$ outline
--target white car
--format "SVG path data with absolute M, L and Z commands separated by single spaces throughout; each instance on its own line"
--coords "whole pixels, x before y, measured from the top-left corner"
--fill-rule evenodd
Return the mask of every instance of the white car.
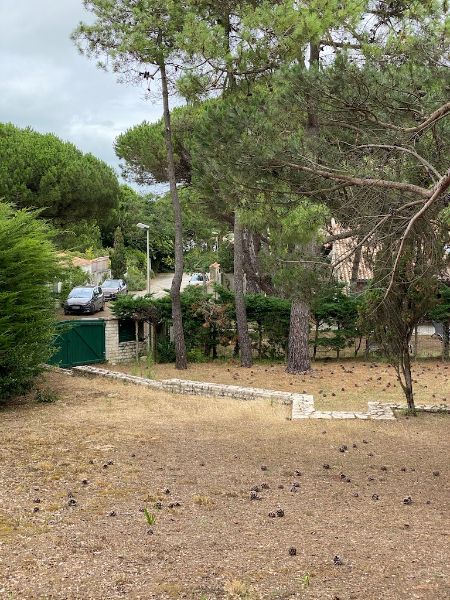
M 190 278 L 189 281 L 188 285 L 195 286 L 200 286 L 207 285 L 209 281 L 209 275 L 205 273 L 193 273 Z

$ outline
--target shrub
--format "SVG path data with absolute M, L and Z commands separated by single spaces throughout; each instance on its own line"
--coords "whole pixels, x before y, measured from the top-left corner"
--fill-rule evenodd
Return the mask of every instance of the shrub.
M 146 276 L 138 268 L 134 266 L 129 266 L 127 272 L 126 280 L 128 285 L 129 290 L 134 291 L 138 291 L 145 290 L 147 284 L 146 280 Z
M 51 390 L 47 389 L 42 389 L 37 391 L 35 395 L 35 401 L 39 403 L 53 403 L 57 401 L 59 397 L 57 393 Z
M 175 362 L 176 355 L 175 354 L 175 349 L 174 344 L 167 339 L 163 339 L 158 341 L 157 346 L 157 359 L 159 363 L 166 363 Z
M 0 400 L 29 390 L 35 378 L 42 370 L 42 365 L 47 362 L 53 352 L 52 345 L 55 329 L 54 302 L 49 284 L 56 278 L 58 271 L 56 254 L 50 238 L 52 234 L 45 222 L 39 219 L 37 213 L 25 210 L 15 211 L 10 205 L 0 202 Z

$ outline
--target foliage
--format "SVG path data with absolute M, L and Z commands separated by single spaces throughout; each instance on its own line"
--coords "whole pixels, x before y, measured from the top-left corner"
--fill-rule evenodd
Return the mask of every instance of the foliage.
M 81 220 L 76 222 L 66 224 L 58 228 L 55 232 L 54 242 L 57 247 L 66 250 L 76 253 L 83 254 L 89 253 L 93 255 L 92 258 L 102 255 L 104 252 L 102 245 L 101 231 L 99 226 L 95 221 Z
M 358 309 L 361 301 L 360 297 L 345 294 L 342 285 L 332 282 L 328 285 L 324 285 L 313 299 L 311 306 L 311 315 L 315 325 L 315 331 L 313 345 L 313 352 L 315 358 L 318 347 L 335 350 L 339 359 L 340 351 L 353 344 L 356 338 L 361 336 L 358 327 L 358 320 L 359 316 Z
M 113 279 L 120 279 L 124 278 L 127 270 L 127 265 L 125 249 L 123 235 L 121 231 L 120 227 L 117 227 L 114 238 L 114 247 L 110 254 L 111 268 L 111 274 Z
M 129 129 L 118 137 L 115 142 L 115 149 L 117 156 L 126 162 L 122 167 L 124 175 L 128 178 L 132 177 L 136 181 L 143 184 L 148 184 L 167 181 L 167 155 L 164 136 L 164 122 L 162 118 L 155 123 L 144 122 Z M 171 112 L 172 121 L 175 165 L 177 181 L 181 183 L 189 183 L 191 174 L 190 159 L 187 143 L 199 111 L 203 110 L 202 106 L 197 104 L 175 109 Z
M 0 202 L 0 400 L 27 391 L 52 353 L 52 343 L 55 329 L 54 310 L 54 302 L 49 284 L 55 279 L 58 273 L 57 259 L 51 240 L 51 231 L 44 221 L 38 218 L 37 213 L 24 210 L 14 211 L 11 206 Z
M 173 343 L 166 338 L 163 338 L 158 340 L 156 348 L 157 352 L 157 359 L 159 363 L 168 363 L 175 362 L 175 348 Z
M 399 382 L 405 394 L 409 408 L 415 411 L 409 345 L 414 328 L 435 303 L 438 282 L 432 264 L 433 250 L 429 245 L 425 253 L 423 250 L 428 240 L 418 234 L 414 241 L 409 243 L 408 251 L 403 258 L 391 294 L 385 296 L 386 274 L 390 272 L 392 261 L 391 247 L 387 246 L 379 251 L 375 266 L 374 277 L 371 288 L 365 296 L 361 309 L 361 325 L 367 336 L 371 332 L 376 342 L 380 344 L 396 369 Z M 418 253 L 416 245 L 421 249 Z
M 450 319 L 450 286 L 444 283 L 441 283 L 438 290 L 437 298 L 437 302 L 435 306 L 428 312 L 428 317 L 434 321 L 445 323 L 449 323 Z
M 442 358 L 445 362 L 449 360 L 450 348 L 450 286 L 443 282 L 441 282 L 437 294 L 437 301 L 434 307 L 428 312 L 428 317 L 435 321 L 442 323 L 443 327 L 442 344 Z
M 0 197 L 5 197 L 18 208 L 32 207 L 42 209 L 42 216 L 52 220 L 54 224 L 63 229 L 83 221 L 103 223 L 117 204 L 119 188 L 117 179 L 112 169 L 102 161 L 89 154 L 84 154 L 71 144 L 63 141 L 51 134 L 40 134 L 29 128 L 20 129 L 10 124 L 0 124 Z
M 183 319 L 190 360 L 194 362 L 200 362 L 209 356 L 218 357 L 218 346 L 228 347 L 236 341 L 235 320 L 234 293 L 221 286 L 215 286 L 214 292 L 210 294 L 200 287 L 187 287 L 182 294 Z M 360 298 L 345 295 L 342 291 L 342 286 L 334 285 L 315 298 L 312 304 L 312 320 L 320 326 L 326 324 L 326 328 L 320 330 L 320 335 L 310 343 L 338 352 L 353 343 L 360 334 L 358 327 L 358 307 L 361 302 Z M 291 300 L 262 294 L 247 294 L 245 297 L 248 320 L 253 330 L 253 344 L 259 358 L 276 359 L 285 358 L 289 332 Z M 171 322 L 170 297 L 165 297 L 154 301 L 162 321 L 169 326 Z M 166 345 L 159 354 L 159 359 L 164 356 L 165 361 L 170 362 L 170 356 L 166 356 Z
M 126 279 L 129 290 L 134 291 L 145 290 L 147 285 L 146 264 L 146 254 L 141 251 L 131 247 L 127 247 L 125 250 L 127 266 L 127 272 Z
M 37 403 L 41 403 L 45 404 L 52 403 L 56 402 L 59 398 L 58 394 L 52 390 L 48 389 L 39 389 L 38 391 L 37 389 L 35 396 L 35 400 Z
M 147 522 L 149 526 L 153 526 L 154 525 L 156 521 L 156 517 L 154 514 L 149 512 L 147 508 L 144 508 L 144 514 Z
M 291 305 L 291 300 L 258 294 L 247 294 L 246 299 L 247 315 L 249 322 L 257 323 L 257 349 L 259 358 L 284 358 L 286 351 L 288 340 Z
M 156 303 L 150 296 L 138 297 L 134 297 L 131 295 L 124 295 L 117 298 L 111 305 L 111 311 L 118 319 L 131 319 L 135 321 L 139 321 L 158 322 L 159 318 L 159 312 Z
M 127 250 L 131 248 L 140 251 L 146 255 L 146 232 L 136 226 L 139 221 L 149 225 L 149 242 L 152 267 L 159 272 L 173 269 L 174 255 L 173 243 L 174 233 L 172 208 L 169 198 L 163 197 L 158 198 L 150 194 L 144 196 L 127 186 L 121 186 L 118 207 L 114 212 L 107 227 L 103 228 L 102 233 L 104 241 L 111 246 L 113 239 L 112 235 L 115 227 L 120 227 L 124 237 L 124 242 Z
M 59 298 L 61 306 L 63 306 L 72 288 L 80 286 L 84 286 L 88 281 L 88 277 L 86 273 L 79 267 L 66 267 L 62 272 L 62 278 L 61 276 L 62 284 L 61 289 L 60 298 Z

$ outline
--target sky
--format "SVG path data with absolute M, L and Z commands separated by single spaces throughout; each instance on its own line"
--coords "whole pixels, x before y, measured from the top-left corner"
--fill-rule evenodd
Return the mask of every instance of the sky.
M 120 174 L 119 163 L 113 148 L 114 139 L 128 128 L 145 120 L 152 122 L 162 117 L 162 105 L 145 98 L 145 88 L 118 83 L 113 73 L 106 73 L 96 67 L 95 61 L 80 55 L 69 35 L 81 20 L 87 21 L 91 17 L 83 8 L 81 0 L 0 0 L 0 122 L 10 122 L 19 127 L 29 126 L 40 132 L 50 132 L 65 140 L 72 142 L 83 152 L 90 152 L 110 165 Z

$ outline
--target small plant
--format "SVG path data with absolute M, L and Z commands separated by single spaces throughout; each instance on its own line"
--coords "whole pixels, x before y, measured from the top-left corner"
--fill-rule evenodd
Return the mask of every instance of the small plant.
M 249 585 L 242 581 L 235 578 L 234 580 L 226 582 L 224 586 L 224 590 L 226 593 L 228 598 L 231 598 L 245 600 L 256 600 L 257 596 Z
M 205 356 L 204 352 L 200 349 L 198 348 L 194 348 L 190 350 L 187 353 L 188 362 L 193 363 L 204 363 L 209 361 L 210 360 L 208 356 Z
M 37 391 L 35 395 L 35 401 L 39 403 L 44 403 L 44 404 L 56 402 L 59 398 L 58 394 L 55 392 L 51 390 L 47 389 L 42 389 Z
M 301 578 L 302 584 L 304 588 L 310 587 L 309 586 L 311 581 L 311 577 L 310 573 L 305 573 Z
M 145 358 L 145 369 L 144 373 L 146 378 L 151 379 L 155 379 L 154 362 L 152 355 L 149 352 L 148 354 Z
M 211 509 L 214 505 L 214 501 L 209 496 L 201 495 L 197 495 L 193 497 L 193 502 L 199 506 L 202 506 Z
M 409 417 L 410 416 L 417 416 L 417 409 L 415 409 L 407 407 L 408 408 L 403 408 L 399 410 L 399 412 L 401 415 Z
M 148 524 L 150 527 L 154 525 L 156 521 L 156 516 L 153 514 L 149 512 L 147 508 L 144 508 L 144 514 Z

